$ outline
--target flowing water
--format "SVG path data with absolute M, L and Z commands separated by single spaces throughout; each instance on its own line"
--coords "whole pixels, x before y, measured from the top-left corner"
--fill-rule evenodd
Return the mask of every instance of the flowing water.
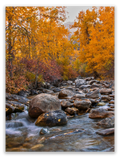
M 113 152 L 114 150 L 114 135 L 108 136 L 103 136 L 96 134 L 96 132 L 102 129 L 104 129 L 96 124 L 100 119 L 94 120 L 96 119 L 90 119 L 89 117 L 89 113 L 85 113 L 80 115 L 76 115 L 74 118 L 68 119 L 68 121 L 67 125 L 63 126 L 47 127 L 41 127 L 35 126 L 35 120 L 31 119 L 28 115 L 28 112 L 26 108 L 24 112 L 15 114 L 11 121 L 6 121 L 6 151 L 28 151 L 26 152 L 35 151 L 43 151 L 41 152 L 47 151 L 47 152 L 51 151 L 55 151 L 59 152 L 68 151 L 73 152 L 71 151 L 84 152 Z M 40 135 L 40 130 L 43 128 L 49 130 L 48 134 L 42 135 Z M 103 106 L 106 107 L 108 106 Z

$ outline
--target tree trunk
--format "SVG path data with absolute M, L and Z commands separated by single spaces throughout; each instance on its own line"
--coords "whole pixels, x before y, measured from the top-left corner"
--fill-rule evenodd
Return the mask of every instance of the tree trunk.
M 9 64 L 9 70 L 8 68 L 9 72 L 11 79 L 13 77 L 12 70 L 13 66 L 12 61 L 13 55 L 12 54 L 12 50 L 11 37 L 11 19 L 12 19 L 10 15 L 8 18 L 8 31 L 9 29 L 8 35 L 9 33 L 8 38 L 9 36 L 8 41 L 8 48 L 9 60 L 8 58 Z

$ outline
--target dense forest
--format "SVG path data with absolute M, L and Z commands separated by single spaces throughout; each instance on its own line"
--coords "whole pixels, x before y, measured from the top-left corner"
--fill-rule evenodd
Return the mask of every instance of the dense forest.
M 86 10 L 86 12 L 80 11 L 80 12 L 74 21 L 74 23 L 70 28 L 76 28 L 76 30 L 69 39 L 68 37 L 70 32 L 64 25 L 66 18 L 66 7 L 57 7 L 6 7 L 6 43 L 6 92 L 12 93 L 16 93 L 23 89 L 27 89 L 32 86 L 37 87 L 37 85 L 43 83 L 44 81 L 51 82 L 59 79 L 66 80 L 74 78 L 80 75 L 84 77 L 89 76 L 93 76 L 100 79 L 114 79 L 114 7 L 94 7 L 90 10 Z

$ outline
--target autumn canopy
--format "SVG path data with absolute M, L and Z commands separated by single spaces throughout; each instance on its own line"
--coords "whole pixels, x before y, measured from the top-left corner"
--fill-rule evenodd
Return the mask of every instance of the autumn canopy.
M 66 7 L 57 7 L 6 7 L 6 88 L 7 92 L 16 93 L 20 90 L 29 88 L 31 84 L 37 87 L 38 83 L 42 83 L 44 81 L 53 81 L 57 79 L 61 79 L 66 80 L 77 77 L 78 75 L 85 76 L 94 76 L 101 79 L 108 78 L 114 78 L 114 7 L 94 7 L 90 10 L 86 10 L 86 12 L 81 11 L 76 18 L 73 25 L 70 27 L 76 29 L 73 35 L 69 39 L 70 31 L 65 27 L 64 22 L 66 19 Z

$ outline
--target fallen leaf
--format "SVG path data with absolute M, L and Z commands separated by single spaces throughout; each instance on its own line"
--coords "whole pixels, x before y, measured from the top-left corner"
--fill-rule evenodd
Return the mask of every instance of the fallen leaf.
M 62 119 L 58 119 L 58 122 L 62 121 L 60 120 Z

